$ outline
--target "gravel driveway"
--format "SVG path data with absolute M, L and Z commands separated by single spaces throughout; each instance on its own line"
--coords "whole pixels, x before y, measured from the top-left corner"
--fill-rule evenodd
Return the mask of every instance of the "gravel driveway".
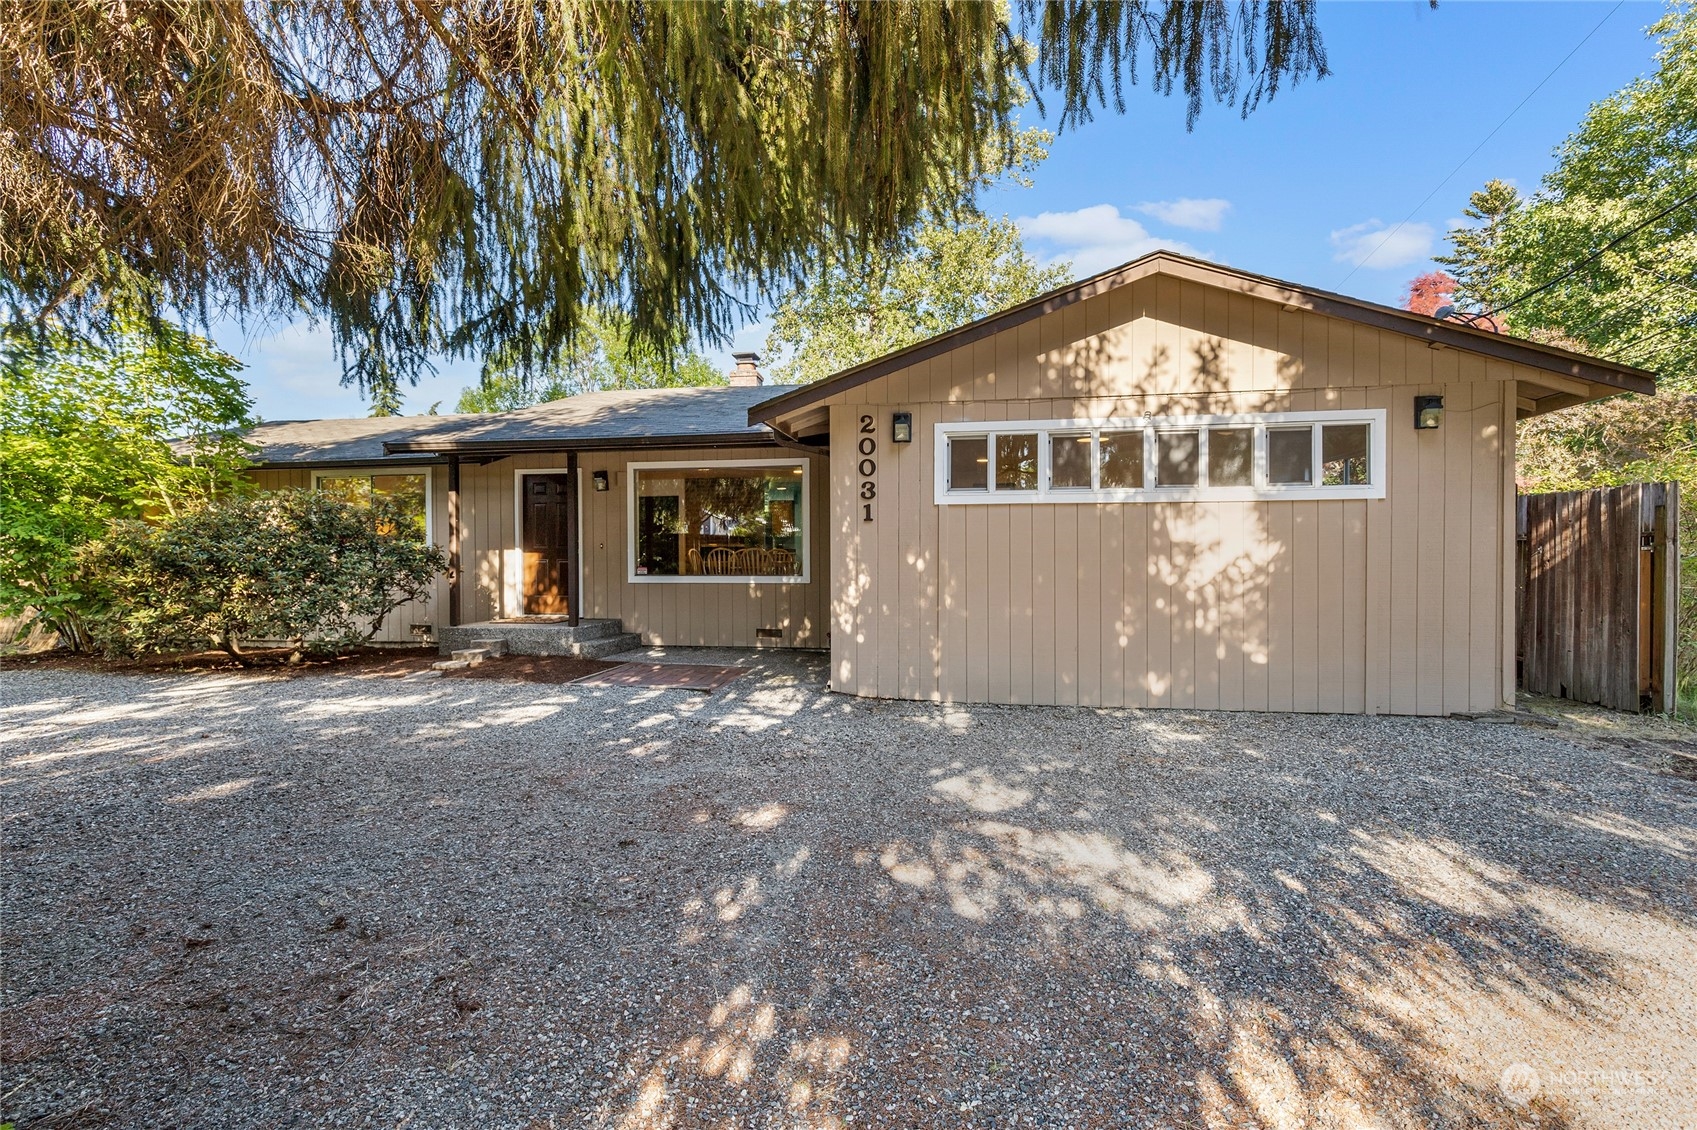
M 1182 1126 L 1189 1127 L 1672 1126 L 1697 1124 L 1697 787 L 1657 742 L 1464 721 L 941 706 L 858 701 L 826 694 L 819 659 L 762 655 L 759 670 L 717 693 L 331 676 L 309 680 L 0 672 L 0 782 L 4 835 L 0 1120 L 44 1126 Z

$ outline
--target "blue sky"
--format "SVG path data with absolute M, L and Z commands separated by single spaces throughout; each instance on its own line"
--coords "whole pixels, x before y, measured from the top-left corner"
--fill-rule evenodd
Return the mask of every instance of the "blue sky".
M 986 197 L 986 209 L 1018 218 L 1032 250 L 1046 261 L 1069 260 L 1081 276 L 1163 246 L 1304 284 L 1394 304 L 1408 279 L 1428 268 L 1471 192 L 1495 175 L 1531 190 L 1553 163 L 1552 152 L 1593 103 L 1653 68 L 1653 45 L 1642 33 L 1664 10 L 1655 3 L 1525 2 L 1503 3 L 1447 0 L 1434 12 L 1423 0 L 1323 3 L 1319 14 L 1333 75 L 1286 90 L 1243 121 L 1234 107 L 1208 103 L 1192 132 L 1185 131 L 1183 98 L 1155 96 L 1145 84 L 1127 89 L 1127 113 L 1099 112 L 1094 122 L 1059 136 L 1030 188 L 1002 188 Z M 358 391 L 342 387 L 327 333 L 302 322 L 251 333 L 220 326 L 217 340 L 245 362 L 259 413 L 268 420 L 366 414 Z M 407 412 L 422 412 L 438 400 L 450 412 L 462 386 L 476 381 L 475 365 L 460 361 L 406 393 Z M 762 347 L 766 328 L 756 321 L 739 333 L 736 348 Z M 713 355 L 729 366 L 729 349 Z

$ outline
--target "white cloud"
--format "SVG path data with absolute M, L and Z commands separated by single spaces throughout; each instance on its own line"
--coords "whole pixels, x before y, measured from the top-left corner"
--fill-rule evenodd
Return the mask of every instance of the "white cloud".
M 1434 247 L 1435 230 L 1431 225 L 1422 223 L 1405 223 L 1389 229 L 1377 218 L 1332 232 L 1330 238 L 1335 260 L 1370 269 L 1388 269 L 1401 267 L 1430 258 Z
M 1200 254 L 1185 243 L 1154 237 L 1137 220 L 1123 216 L 1115 205 L 1101 204 L 1067 212 L 1045 212 L 1035 216 L 1020 217 L 1015 220 L 1025 237 L 1045 246 L 1045 262 L 1070 262 L 1076 277 L 1084 278 L 1135 259 L 1155 250 L 1165 249 L 1189 255 Z
M 1138 205 L 1136 210 L 1175 227 L 1205 231 L 1219 231 L 1225 215 L 1232 206 L 1228 200 L 1216 198 L 1181 198 L 1170 201 L 1146 202 Z

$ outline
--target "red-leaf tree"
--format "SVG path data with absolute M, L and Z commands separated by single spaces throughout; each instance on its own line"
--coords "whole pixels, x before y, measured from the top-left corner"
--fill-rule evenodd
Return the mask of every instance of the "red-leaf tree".
M 1433 316 L 1440 307 L 1452 303 L 1457 281 L 1446 272 L 1439 270 L 1419 275 L 1410 281 L 1401 302 L 1404 309 L 1427 316 Z

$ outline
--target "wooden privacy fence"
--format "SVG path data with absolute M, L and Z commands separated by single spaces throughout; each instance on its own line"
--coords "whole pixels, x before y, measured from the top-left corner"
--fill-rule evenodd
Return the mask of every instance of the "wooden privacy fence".
M 1649 483 L 1591 490 L 1519 496 L 1517 503 L 1517 601 L 1520 686 L 1527 691 L 1625 710 L 1671 712 L 1674 702 L 1675 620 L 1678 600 L 1677 483 Z

